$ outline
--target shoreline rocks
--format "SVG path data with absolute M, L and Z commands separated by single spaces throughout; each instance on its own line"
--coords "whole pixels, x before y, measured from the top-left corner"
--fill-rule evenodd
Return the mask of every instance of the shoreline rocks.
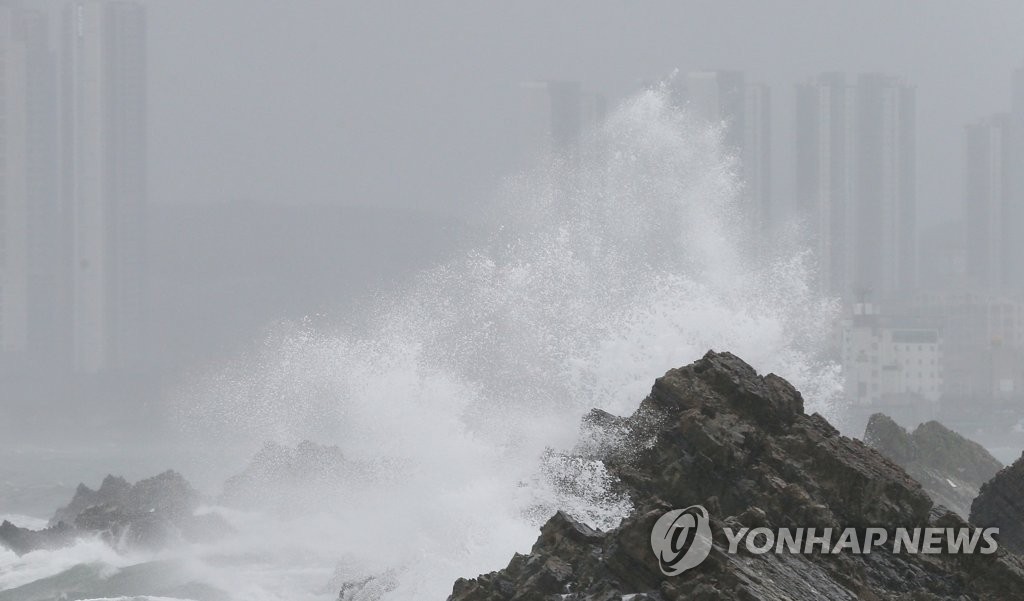
M 22 554 L 41 549 L 53 549 L 69 545 L 81 537 L 98 536 L 116 549 L 158 549 L 181 542 L 199 542 L 213 539 L 231 531 L 230 526 L 217 514 L 195 515 L 202 498 L 179 473 L 170 470 L 131 485 L 123 478 L 110 475 L 105 478 L 99 488 L 94 490 L 81 483 L 68 505 L 57 510 L 46 529 L 32 530 L 17 527 L 7 522 L 0 526 L 0 545 Z
M 1003 469 L 992 479 L 983 485 L 979 494 L 972 504 L 969 521 L 980 526 L 992 526 L 1000 528 L 1000 545 L 1019 554 L 1024 554 L 1024 455 L 1009 466 Z
M 925 490 L 899 466 L 861 441 L 843 436 L 820 415 L 805 415 L 801 394 L 778 375 L 761 376 L 732 354 L 710 352 L 694 364 L 665 373 L 633 415 L 622 420 L 596 415 L 587 427 L 606 425 L 617 432 L 605 452 L 604 463 L 632 498 L 635 509 L 618 527 L 607 532 L 594 531 L 560 512 L 549 520 L 529 554 L 515 555 L 505 569 L 455 583 L 450 601 L 507 601 L 527 599 L 669 601 L 685 599 L 717 600 L 918 599 L 992 600 L 1024 598 L 1024 559 L 1000 550 L 995 555 L 895 554 L 882 547 L 869 554 L 775 554 L 728 553 L 723 527 L 951 527 L 969 527 L 964 520 L 951 511 L 935 507 Z M 706 561 L 679 576 L 665 576 L 651 548 L 651 527 L 667 510 L 701 504 L 709 513 L 714 542 Z
M 919 482 L 935 503 L 949 508 L 966 520 L 970 514 L 971 505 L 984 483 L 992 479 L 1003 466 L 981 445 L 966 438 L 935 421 L 923 422 L 913 432 L 909 432 L 883 413 L 876 413 L 869 418 L 863 441 L 905 469 L 909 475 Z

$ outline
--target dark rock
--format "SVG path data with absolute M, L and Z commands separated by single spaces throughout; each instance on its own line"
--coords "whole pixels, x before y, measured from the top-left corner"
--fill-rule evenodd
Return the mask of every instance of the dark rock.
M 934 420 L 921 424 L 910 434 L 890 418 L 879 412 L 870 417 L 863 441 L 902 467 L 920 483 L 935 503 L 948 507 L 966 519 L 970 513 L 971 504 L 984 483 L 988 481 L 1002 468 L 1002 464 L 980 445 L 952 431 Z
M 0 545 L 5 546 L 20 555 L 36 550 L 44 549 L 49 550 L 60 548 L 73 542 L 77 534 L 74 528 L 62 522 L 42 530 L 36 531 L 19 527 L 6 520 L 0 526 Z
M 212 539 L 231 530 L 226 522 L 216 514 L 194 515 L 200 503 L 200 496 L 181 475 L 173 471 L 168 471 L 132 485 L 120 477 L 107 476 L 97 491 L 81 484 L 69 505 L 56 511 L 48 529 L 37 531 L 16 528 L 12 525 L 5 529 L 0 528 L 0 544 L 20 554 L 34 550 L 64 546 L 83 536 L 99 536 L 114 547 L 156 549 L 183 541 L 196 542 Z
M 107 504 L 112 505 L 123 505 L 132 486 L 124 478 L 110 475 L 103 480 L 99 489 L 94 491 L 84 484 L 79 484 L 74 496 L 69 504 L 65 507 L 58 509 L 50 522 L 51 527 L 61 522 L 70 524 L 74 523 L 80 513 L 84 510 L 95 505 Z
M 992 479 L 983 485 L 971 508 L 970 521 L 980 526 L 992 526 L 1000 528 L 999 540 L 1001 546 L 1020 554 L 1024 554 L 1024 454 L 1011 465 L 1003 469 Z
M 184 539 L 181 527 L 191 520 L 200 502 L 200 496 L 181 475 L 173 471 L 168 471 L 154 477 L 140 481 L 130 487 L 122 480 L 109 477 L 103 483 L 114 482 L 111 495 L 103 495 L 104 485 L 97 491 L 96 502 L 78 511 L 74 518 L 74 525 L 80 530 L 101 534 L 106 540 L 118 546 L 158 548 Z M 57 514 L 71 515 L 70 506 Z
M 628 432 L 604 459 L 609 471 L 619 479 L 632 498 L 634 509 L 615 530 L 596 532 L 560 512 L 548 520 L 530 554 L 514 556 L 506 569 L 455 583 L 450 601 L 574 600 L 698 600 L 939 599 L 1024 599 L 1024 561 L 1012 554 L 980 555 L 898 555 L 882 546 L 867 554 L 728 554 L 724 526 L 809 527 L 962 527 L 967 522 L 947 510 L 935 509 L 928 495 L 903 469 L 863 443 L 843 436 L 819 415 L 804 415 L 802 397 L 783 378 L 757 375 L 752 368 L 731 354 L 709 352 L 702 360 L 661 377 L 636 412 L 621 422 L 598 414 L 589 424 Z M 664 576 L 650 546 L 651 527 L 668 509 L 702 505 L 710 512 L 713 545 L 706 561 L 678 577 Z

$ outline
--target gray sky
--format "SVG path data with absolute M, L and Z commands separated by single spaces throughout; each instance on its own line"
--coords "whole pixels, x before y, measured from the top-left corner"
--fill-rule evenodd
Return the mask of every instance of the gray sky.
M 963 125 L 986 114 L 1008 108 L 1010 70 L 1024 59 L 1024 2 L 858 0 L 854 2 L 797 1 L 557 2 L 347 2 L 320 0 L 178 0 L 150 3 L 151 177 L 153 201 L 216 201 L 241 197 L 290 202 L 317 201 L 402 204 L 455 212 L 485 197 L 509 163 L 516 82 L 533 79 L 575 79 L 615 100 L 635 90 L 639 81 L 660 78 L 675 69 L 734 68 L 773 86 L 776 117 L 777 177 L 781 192 L 788 190 L 792 84 L 822 70 L 883 71 L 904 75 L 918 87 L 921 222 L 953 215 L 959 204 Z

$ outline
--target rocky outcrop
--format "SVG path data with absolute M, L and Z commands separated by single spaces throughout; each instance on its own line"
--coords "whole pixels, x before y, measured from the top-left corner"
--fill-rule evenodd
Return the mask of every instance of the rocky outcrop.
M 903 469 L 863 443 L 843 436 L 819 415 L 805 415 L 800 393 L 778 375 L 758 376 L 752 368 L 731 354 L 711 352 L 695 364 L 666 373 L 632 416 L 620 420 L 599 412 L 585 421 L 588 429 L 607 427 L 609 444 L 587 444 L 601 451 L 604 462 L 633 501 L 634 511 L 616 528 L 607 532 L 593 530 L 560 512 L 549 520 L 529 554 L 515 556 L 504 570 L 455 582 L 451 601 L 578 600 L 804 600 L 1021 599 L 1024 595 L 1024 560 L 1000 551 L 994 555 L 898 554 L 881 545 L 868 554 L 780 553 L 753 554 L 741 546 L 739 553 L 729 553 L 723 528 L 756 527 L 860 527 L 966 527 L 964 520 L 948 510 L 936 509 L 927 494 Z M 665 576 L 651 547 L 652 527 L 668 509 L 702 505 L 709 513 L 713 544 L 706 560 L 681 575 Z
M 338 601 L 362 601 L 380 599 L 397 588 L 398 582 L 393 572 L 382 573 L 350 580 L 346 580 L 341 583 Z
M 97 490 L 93 490 L 83 483 L 79 484 L 73 497 L 68 505 L 58 509 L 50 520 L 49 525 L 54 526 L 62 522 L 66 524 L 73 524 L 80 513 L 88 508 L 99 505 L 119 506 L 124 504 L 132 487 L 123 477 L 107 475 Z
M 905 469 L 910 476 L 919 482 L 935 503 L 950 508 L 965 519 L 969 516 L 972 503 L 983 484 L 989 480 L 1004 466 L 980 445 L 950 430 L 938 422 L 932 421 L 921 424 L 911 433 L 884 414 L 877 413 L 869 417 L 863 441 Z
M 356 465 L 347 461 L 337 446 L 326 446 L 303 440 L 294 448 L 271 442 L 265 444 L 253 458 L 244 471 L 228 479 L 225 483 L 220 501 L 223 505 L 242 508 L 269 508 L 292 512 L 298 507 L 320 506 L 324 498 L 335 498 L 345 484 L 358 476 Z
M 1000 471 L 995 477 L 983 485 L 971 508 L 970 522 L 982 526 L 991 526 L 1000 528 L 1000 545 L 1024 556 L 1024 455 L 1013 463 Z
M 107 476 L 99 488 L 95 490 L 80 484 L 70 503 L 56 512 L 47 529 L 36 531 L 20 528 L 6 523 L 0 527 L 0 544 L 22 554 L 33 550 L 64 546 L 83 536 L 99 536 L 116 548 L 159 548 L 182 541 L 194 542 L 214 538 L 231 530 L 217 514 L 195 515 L 201 500 L 199 495 L 181 475 L 173 471 L 168 471 L 132 485 L 121 477 Z
M 78 534 L 74 528 L 62 522 L 56 525 L 40 530 L 33 530 L 19 527 L 6 520 L 0 524 L 0 547 L 5 547 L 20 555 L 33 551 L 42 549 L 51 550 L 69 545 L 77 538 Z

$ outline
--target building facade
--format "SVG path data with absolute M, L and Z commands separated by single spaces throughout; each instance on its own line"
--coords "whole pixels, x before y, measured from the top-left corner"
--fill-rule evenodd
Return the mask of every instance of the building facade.
M 55 60 L 50 44 L 47 14 L 21 8 L 15 3 L 0 3 L 0 350 L 8 366 L 23 366 L 27 362 L 55 358 L 61 345 L 62 319 L 62 241 L 57 175 L 57 102 Z
M 943 369 L 945 375 L 944 392 L 951 397 L 965 399 L 994 399 L 1020 396 L 1024 390 L 1024 303 L 1012 296 L 980 290 L 976 291 L 949 291 L 921 293 L 911 307 L 912 312 L 941 324 L 944 339 L 947 343 Z
M 808 234 L 817 257 L 819 286 L 825 292 L 833 295 L 847 297 L 852 293 L 853 236 L 854 232 L 852 214 L 853 201 L 855 122 L 855 90 L 847 84 L 845 74 L 831 73 L 822 75 L 796 87 L 796 141 L 795 156 L 797 167 L 795 186 L 797 208 L 807 221 Z
M 691 72 L 686 75 L 680 95 L 683 102 L 695 117 L 723 126 L 722 140 L 726 151 L 738 160 L 738 174 L 743 181 L 744 199 L 755 224 L 763 228 L 771 228 L 773 216 L 771 193 L 772 180 L 771 127 L 772 104 L 770 87 L 764 84 L 748 85 L 744 73 L 737 71 L 709 70 Z
M 1007 159 L 1009 163 L 1008 169 L 1009 195 L 1011 202 L 1009 212 L 1014 223 L 1024 225 L 1024 65 L 1013 71 L 1011 86 L 1011 111 L 1009 117 L 1010 141 Z M 1007 265 L 1005 272 L 1008 287 L 1017 294 L 1024 294 L 1024 266 L 1021 262 L 1024 257 L 1024 237 L 1017 228 L 1015 236 L 1009 238 L 1008 243 L 1016 263 Z
M 771 229 L 778 219 L 772 198 L 772 99 L 770 86 L 762 83 L 748 85 L 747 89 L 743 167 L 746 189 L 749 202 L 756 212 L 755 218 L 762 228 Z
M 1012 270 L 1016 268 L 1014 264 L 1014 236 L 1018 234 L 1012 195 L 1011 167 L 1012 121 L 1010 116 L 1003 113 L 967 126 L 965 134 L 965 210 L 967 262 L 967 274 L 970 285 L 995 292 L 1009 292 L 1013 285 Z
M 916 171 L 915 90 L 898 78 L 880 74 L 861 74 L 853 84 L 841 73 L 827 73 L 796 87 L 796 192 L 798 207 L 807 219 L 808 233 L 818 257 L 820 288 L 853 301 L 886 301 L 910 292 L 916 285 Z
M 585 92 L 581 83 L 573 81 L 530 81 L 519 84 L 520 107 L 518 128 L 520 139 L 520 155 L 531 158 L 539 154 L 567 152 L 579 141 L 584 132 L 603 121 L 606 113 L 606 99 L 600 94 Z
M 80 1 L 69 4 L 64 15 L 62 117 L 63 200 L 70 243 L 69 257 L 73 361 L 75 371 L 85 374 L 132 368 L 142 354 L 145 303 L 146 109 L 146 26 L 143 6 L 133 2 Z
M 872 304 L 854 304 L 852 315 L 844 321 L 842 332 L 842 358 L 848 399 L 858 405 L 883 405 L 889 403 L 938 402 L 943 391 L 943 339 L 939 329 L 894 316 L 881 315 Z

